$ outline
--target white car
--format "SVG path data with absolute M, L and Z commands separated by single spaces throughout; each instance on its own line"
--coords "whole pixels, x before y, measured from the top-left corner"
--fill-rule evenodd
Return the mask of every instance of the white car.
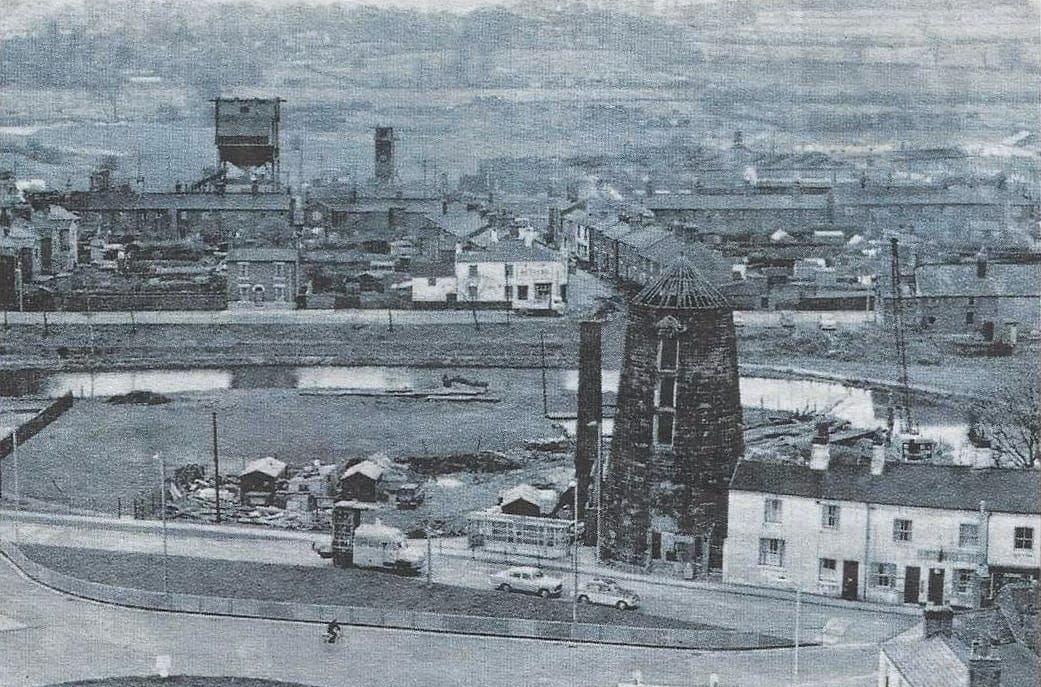
M 522 566 L 520 567 L 513 567 L 490 575 L 493 587 L 502 591 L 515 591 L 536 594 L 543 598 L 556 597 L 562 596 L 563 581 L 559 578 L 549 576 L 536 567 Z
M 603 578 L 596 578 L 582 585 L 579 589 L 577 599 L 578 603 L 588 603 L 602 605 L 613 606 L 621 610 L 637 608 L 640 602 L 639 596 L 634 592 L 619 586 L 615 580 Z

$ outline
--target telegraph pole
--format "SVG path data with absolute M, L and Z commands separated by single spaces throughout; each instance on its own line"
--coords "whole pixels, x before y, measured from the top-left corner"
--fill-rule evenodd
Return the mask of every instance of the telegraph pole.
M 221 519 L 221 483 L 217 437 L 217 414 L 214 410 L 211 414 L 212 426 L 212 448 L 214 464 L 215 486 L 216 523 L 220 525 Z

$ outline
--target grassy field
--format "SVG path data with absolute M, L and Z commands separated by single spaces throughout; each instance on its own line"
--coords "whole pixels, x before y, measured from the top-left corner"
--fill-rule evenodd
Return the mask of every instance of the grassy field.
M 535 597 L 435 584 L 428 588 L 422 580 L 395 576 L 384 572 L 353 569 L 323 568 L 224 561 L 173 556 L 169 558 L 169 590 L 174 592 L 272 601 L 385 608 L 399 610 L 570 622 L 572 609 L 568 600 L 545 600 Z M 95 550 L 33 545 L 22 547 L 27 556 L 50 568 L 66 574 L 105 584 L 154 590 L 162 590 L 162 556 L 139 554 L 114 553 Z M 587 623 L 698 630 L 718 629 L 713 626 L 607 607 L 579 605 L 578 621 Z M 784 640 L 774 637 L 763 637 L 766 646 L 783 646 Z

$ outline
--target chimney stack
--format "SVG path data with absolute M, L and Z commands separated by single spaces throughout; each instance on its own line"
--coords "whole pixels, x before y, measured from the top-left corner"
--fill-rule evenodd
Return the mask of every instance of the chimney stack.
M 923 613 L 925 625 L 924 634 L 926 639 L 939 636 L 946 637 L 951 637 L 953 633 L 953 619 L 954 615 L 952 609 L 946 606 L 932 606 L 926 608 Z
M 870 471 L 872 475 L 880 475 L 884 472 L 886 456 L 886 448 L 884 443 L 880 437 L 876 437 L 872 446 L 871 464 Z
M 973 640 L 972 647 L 972 652 L 968 662 L 969 674 L 969 687 L 1001 687 L 1001 673 L 1000 660 L 991 654 L 990 647 L 990 640 Z
M 988 256 L 985 248 L 981 248 L 976 257 L 977 271 L 977 278 L 982 279 L 987 277 L 988 261 Z
M 830 448 L 828 434 L 828 423 L 818 423 L 817 428 L 817 434 L 812 441 L 811 446 L 811 453 L 809 465 L 810 469 L 814 470 L 825 471 L 829 468 L 830 460 Z

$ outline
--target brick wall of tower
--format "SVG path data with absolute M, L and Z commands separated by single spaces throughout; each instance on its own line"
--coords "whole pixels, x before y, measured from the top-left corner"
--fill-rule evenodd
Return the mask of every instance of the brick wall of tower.
M 724 309 L 667 309 L 631 305 L 610 459 L 604 492 L 604 556 L 636 565 L 648 561 L 648 534 L 654 514 L 666 515 L 677 523 L 679 533 L 711 535 L 717 546 L 725 535 L 727 486 L 735 465 L 743 451 L 742 420 L 739 394 L 736 343 L 731 311 Z M 661 375 L 658 368 L 659 336 L 657 324 L 667 315 L 672 315 L 686 330 L 678 334 L 679 364 L 676 371 L 675 426 L 672 446 L 655 445 L 653 439 L 656 393 Z

